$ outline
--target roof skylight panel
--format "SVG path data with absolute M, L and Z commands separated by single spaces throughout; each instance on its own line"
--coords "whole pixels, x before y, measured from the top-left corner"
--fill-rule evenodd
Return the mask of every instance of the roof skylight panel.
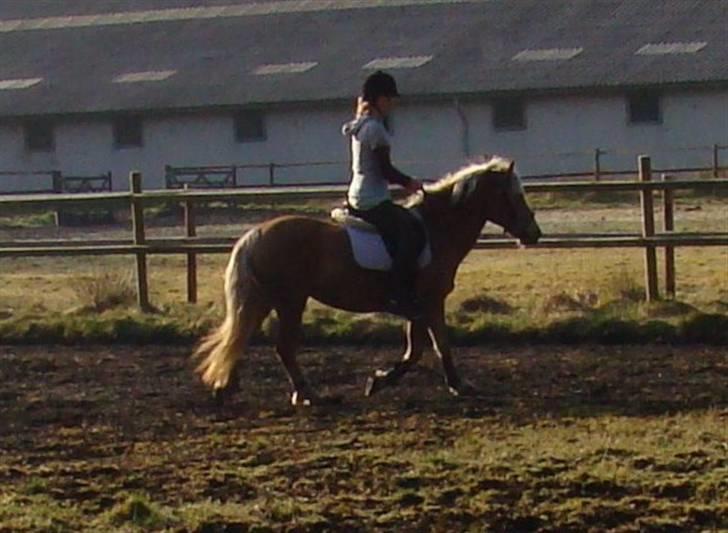
M 293 62 L 295 63 L 273 64 L 267 64 L 259 66 L 253 70 L 253 74 L 258 75 L 272 75 L 281 74 L 302 73 L 312 69 L 319 64 L 316 62 Z
M 583 48 L 579 47 L 577 48 L 561 48 L 539 49 L 526 49 L 513 56 L 512 60 L 524 62 L 533 61 L 549 61 L 568 60 L 573 58 L 582 53 Z
M 23 79 L 16 79 L 0 80 L 0 90 L 14 90 L 25 89 L 33 86 L 41 82 L 43 78 L 25 78 Z
M 649 43 L 643 46 L 634 53 L 638 55 L 658 55 L 681 54 L 690 54 L 698 52 L 707 46 L 707 42 L 701 41 L 703 42 L 673 42 Z
M 112 80 L 116 83 L 126 83 L 147 82 L 162 81 L 167 79 L 176 73 L 176 70 L 163 70 L 159 71 L 147 71 L 126 73 L 118 76 Z
M 12 20 L 4 21 L 0 20 L 0 32 L 7 32 L 16 31 L 22 29 L 23 24 L 23 20 L 18 19 L 16 20 Z
M 431 54 L 427 56 L 417 56 L 395 57 L 386 57 L 373 59 L 362 67 L 364 69 L 370 69 L 374 70 L 381 69 L 387 70 L 392 69 L 417 68 L 422 66 L 431 61 L 433 57 Z

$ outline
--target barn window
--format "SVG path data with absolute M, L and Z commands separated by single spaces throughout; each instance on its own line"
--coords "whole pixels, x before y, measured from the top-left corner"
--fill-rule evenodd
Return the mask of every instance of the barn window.
M 523 100 L 516 98 L 501 98 L 493 101 L 493 127 L 497 130 L 518 130 L 526 128 L 525 106 Z
M 627 102 L 628 108 L 629 122 L 634 124 L 645 123 L 657 123 L 661 122 L 661 115 L 660 98 L 658 93 L 654 91 L 640 91 L 628 95 Z
M 53 123 L 47 120 L 33 120 L 26 123 L 24 127 L 25 146 L 28 151 L 48 152 L 53 151 L 55 147 L 54 130 Z
M 135 116 L 125 116 L 121 117 L 116 117 L 113 122 L 113 130 L 114 144 L 116 148 L 122 148 L 139 147 L 143 146 L 143 125 L 141 117 Z
M 266 140 L 265 121 L 262 113 L 254 111 L 244 111 L 236 114 L 234 118 L 234 126 L 235 138 L 237 142 L 257 142 Z

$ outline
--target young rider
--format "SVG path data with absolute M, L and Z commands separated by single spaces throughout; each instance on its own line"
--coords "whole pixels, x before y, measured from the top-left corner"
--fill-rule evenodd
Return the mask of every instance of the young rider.
M 419 318 L 421 311 L 415 292 L 415 278 L 417 270 L 417 246 L 420 229 L 416 220 L 405 208 L 393 202 L 388 187 L 390 183 L 402 186 L 411 194 L 422 189 L 421 182 L 403 173 L 394 167 L 390 159 L 391 140 L 384 121 L 394 108 L 399 95 L 394 77 L 384 72 L 378 71 L 367 77 L 357 102 L 357 110 L 355 119 L 343 125 L 342 133 L 351 137 L 351 170 L 352 176 L 347 195 L 348 206 L 351 213 L 375 226 L 380 233 L 392 260 L 390 298 L 387 311 L 413 319 Z

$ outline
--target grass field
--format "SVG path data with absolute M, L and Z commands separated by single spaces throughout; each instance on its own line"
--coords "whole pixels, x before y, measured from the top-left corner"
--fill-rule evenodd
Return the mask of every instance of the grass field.
M 457 401 L 448 395 L 432 352 L 396 387 L 366 400 L 362 394 L 367 375 L 396 361 L 401 340 L 400 321 L 379 315 L 354 316 L 311 304 L 306 317 L 307 346 L 299 358 L 310 381 L 322 394 L 343 396 L 342 404 L 298 411 L 288 404 L 286 380 L 264 336 L 245 357 L 239 394 L 223 408 L 216 408 L 193 374 L 189 357 L 195 339 L 219 319 L 224 256 L 200 257 L 200 304 L 185 305 L 185 271 L 182 257 L 150 257 L 151 298 L 158 312 L 143 315 L 134 310 L 130 257 L 0 259 L 0 531 L 193 531 L 197 532 L 290 531 L 714 532 L 728 529 L 728 248 L 686 248 L 677 250 L 678 300 L 647 305 L 643 300 L 641 250 L 526 250 L 473 252 L 463 264 L 447 309 L 456 343 L 455 363 L 481 395 Z M 546 197 L 534 202 L 544 233 L 639 231 L 637 207 L 620 196 L 609 203 Z M 0 240 L 54 238 L 111 238 L 129 235 L 125 226 L 54 229 L 42 214 L 0 217 Z M 687 196 L 678 201 L 677 226 L 682 231 L 728 231 L 725 202 Z M 200 234 L 237 236 L 247 224 L 271 215 L 257 207 L 242 218 L 211 214 L 200 227 Z M 152 235 L 181 234 L 177 219 L 159 216 L 150 220 Z M 276 328 L 272 319 L 263 326 L 267 335 Z M 320 206 L 308 205 L 304 212 L 321 213 Z
M 563 330 L 571 322 L 580 330 L 584 320 L 591 322 L 597 330 L 605 320 L 625 321 L 638 326 L 659 322 L 673 328 L 702 312 L 728 317 L 728 247 L 677 248 L 677 301 L 646 306 L 643 301 L 643 253 L 640 249 L 472 251 L 459 270 L 456 290 L 447 302 L 450 322 L 462 337 L 484 338 L 489 330 L 518 334 L 525 331 Z M 122 319 L 150 323 L 132 311 L 120 312 L 119 305 L 97 306 L 93 300 L 106 296 L 97 292 L 116 284 L 131 300 L 132 257 L 74 257 L 0 259 L 0 337 L 9 340 L 28 337 L 21 329 L 32 322 L 53 322 L 44 330 L 64 328 L 73 339 L 84 334 L 77 331 L 85 317 L 92 321 Z M 151 301 L 161 311 L 151 322 L 168 321 L 192 337 L 219 318 L 222 276 L 227 257 L 208 255 L 199 257 L 199 306 L 185 305 L 185 259 L 180 256 L 151 256 L 149 261 Z M 575 197 L 534 196 L 538 219 L 546 234 L 598 232 L 640 232 L 639 208 L 622 195 L 612 199 L 618 203 L 586 202 L 580 205 Z M 306 320 L 318 333 L 314 337 L 332 335 L 339 340 L 356 331 L 392 338 L 392 320 L 376 316 L 358 317 L 324 308 L 312 302 Z M 728 232 L 728 219 L 724 200 L 689 197 L 678 199 L 676 219 L 678 231 Z M 41 224 L 34 228 L 8 222 L 7 218 L 0 240 L 62 237 L 76 239 L 128 237 L 125 227 L 59 228 Z M 247 225 L 272 215 L 265 207 L 249 208 L 245 217 L 211 216 L 199 226 L 200 236 L 239 236 Z M 149 231 L 150 236 L 180 235 L 181 230 L 174 216 L 152 220 Z M 303 206 L 304 212 L 324 214 L 328 204 Z M 109 312 L 99 313 L 105 306 L 118 308 Z M 291 211 L 293 207 L 279 207 L 278 211 Z

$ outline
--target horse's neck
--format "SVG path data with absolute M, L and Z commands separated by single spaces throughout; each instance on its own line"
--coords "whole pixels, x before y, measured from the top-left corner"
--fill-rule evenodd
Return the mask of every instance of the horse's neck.
M 438 208 L 426 210 L 423 214 L 434 245 L 441 253 L 447 255 L 446 259 L 455 269 L 474 246 L 481 233 L 486 221 L 485 214 L 471 209 L 458 209 L 442 206 Z

